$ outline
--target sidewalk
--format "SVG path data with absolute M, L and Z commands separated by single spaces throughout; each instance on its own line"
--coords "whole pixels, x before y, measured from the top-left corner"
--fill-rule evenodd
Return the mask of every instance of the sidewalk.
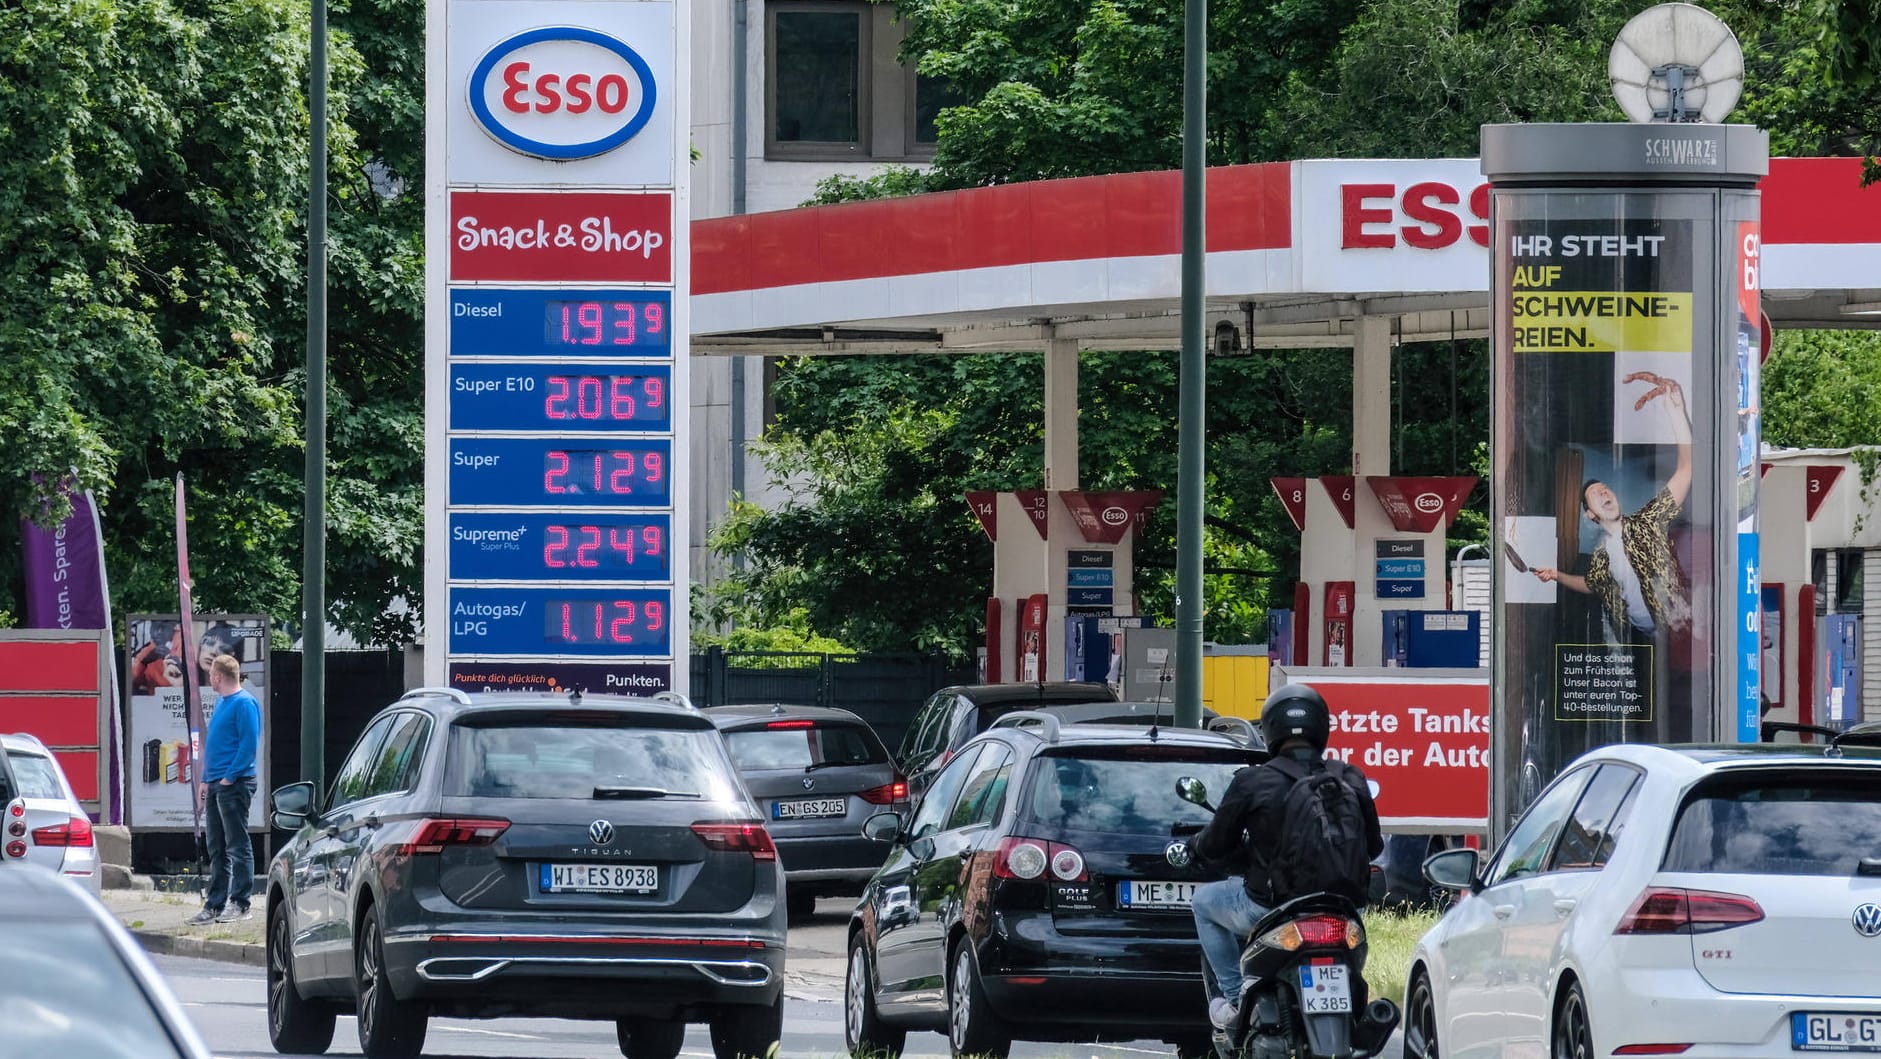
M 266 965 L 265 939 L 267 916 L 264 891 L 256 892 L 251 919 L 225 924 L 189 925 L 186 921 L 202 909 L 201 897 L 197 894 L 155 891 L 148 877 L 133 876 L 131 889 L 106 889 L 100 894 L 104 903 L 151 954 L 170 954 L 260 966 Z M 827 899 L 813 924 L 791 928 L 785 975 L 787 995 L 796 999 L 826 1002 L 840 1002 L 845 974 L 846 912 L 853 899 Z
M 105 889 L 100 896 L 104 903 L 151 954 L 171 954 L 265 967 L 265 944 L 266 918 L 265 893 L 257 892 L 253 904 L 250 920 L 194 926 L 186 922 L 203 908 L 200 894 L 163 892 L 153 889 L 148 878 L 133 876 L 131 889 Z

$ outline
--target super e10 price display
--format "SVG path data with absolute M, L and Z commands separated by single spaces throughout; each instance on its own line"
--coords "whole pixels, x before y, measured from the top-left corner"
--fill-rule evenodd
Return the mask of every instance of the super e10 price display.
M 657 432 L 671 430 L 670 368 L 652 365 L 584 370 L 539 367 L 523 364 L 458 363 L 452 365 L 450 418 L 452 430 L 539 430 L 563 432 L 634 431 Z

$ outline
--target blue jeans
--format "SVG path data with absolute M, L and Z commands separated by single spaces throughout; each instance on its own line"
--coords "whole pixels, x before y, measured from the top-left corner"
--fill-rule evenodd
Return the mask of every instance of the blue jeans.
M 257 785 L 255 777 L 245 777 L 224 785 L 217 781 L 206 784 L 204 825 L 210 871 L 205 907 L 212 911 L 220 911 L 229 900 L 242 909 L 249 907 L 254 881 L 253 847 L 247 830 L 249 810 Z
M 1243 985 L 1239 960 L 1245 941 L 1255 925 L 1269 910 L 1255 902 L 1247 893 L 1241 876 L 1230 877 L 1198 887 L 1192 899 L 1192 911 L 1202 948 L 1222 995 L 1238 1005 Z

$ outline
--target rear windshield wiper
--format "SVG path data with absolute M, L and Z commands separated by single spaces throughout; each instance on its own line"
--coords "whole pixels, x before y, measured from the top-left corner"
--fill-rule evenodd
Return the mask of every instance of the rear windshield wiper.
M 593 788 L 591 797 L 598 800 L 624 800 L 651 799 L 671 797 L 697 797 L 694 793 L 670 791 L 662 788 L 621 786 L 598 786 Z
M 836 760 L 819 762 L 806 766 L 804 770 L 806 773 L 820 770 L 825 768 L 838 767 L 863 766 L 878 763 L 866 761 L 850 761 Z

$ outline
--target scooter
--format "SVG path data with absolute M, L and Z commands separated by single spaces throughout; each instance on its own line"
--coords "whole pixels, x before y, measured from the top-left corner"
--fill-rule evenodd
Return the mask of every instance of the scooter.
M 1214 1031 L 1212 1041 L 1218 1059 L 1368 1059 L 1383 1050 L 1402 1015 L 1397 1005 L 1387 998 L 1367 999 L 1363 972 L 1368 946 L 1358 907 L 1348 899 L 1328 892 L 1299 897 L 1275 907 L 1254 926 L 1239 958 L 1244 985 L 1236 1017 L 1228 1027 Z M 1202 782 L 1188 776 L 1178 781 L 1177 795 L 1212 812 Z M 1202 959 L 1203 977 L 1210 999 L 1222 995 L 1206 958 Z

